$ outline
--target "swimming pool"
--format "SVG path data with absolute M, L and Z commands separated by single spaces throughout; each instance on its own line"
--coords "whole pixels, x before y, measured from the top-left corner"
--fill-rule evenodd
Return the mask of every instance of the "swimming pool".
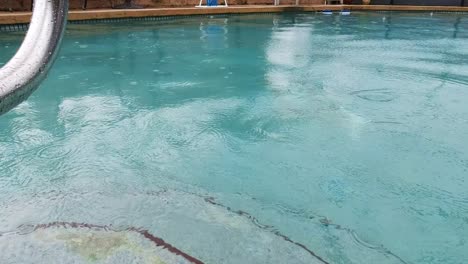
M 31 98 L 0 119 L 0 241 L 0 263 L 50 263 L 98 261 L 105 263 L 127 263 L 121 248 L 131 248 L 136 255 L 152 256 L 148 245 L 136 238 L 139 234 L 162 245 L 157 236 L 186 254 L 206 263 L 465 263 L 468 259 L 468 132 L 468 16 L 436 13 L 356 13 L 349 16 L 311 14 L 279 14 L 197 17 L 161 22 L 130 22 L 69 26 L 60 55 L 48 79 Z M 21 40 L 22 33 L 2 33 L 0 40 L 0 61 L 5 62 L 15 51 Z M 91 238 L 70 230 L 56 235 L 64 227 L 94 230 Z M 159 252 L 167 263 L 194 262 L 186 258 L 174 259 Z M 155 260 L 151 257 L 142 257 L 140 264 Z

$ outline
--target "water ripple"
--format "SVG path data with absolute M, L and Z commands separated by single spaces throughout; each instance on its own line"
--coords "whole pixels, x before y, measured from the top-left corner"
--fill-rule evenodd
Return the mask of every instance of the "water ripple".
M 349 94 L 353 95 L 365 100 L 376 102 L 389 102 L 394 100 L 398 97 L 394 92 L 389 89 L 366 89 L 368 90 L 364 90 L 354 91 Z

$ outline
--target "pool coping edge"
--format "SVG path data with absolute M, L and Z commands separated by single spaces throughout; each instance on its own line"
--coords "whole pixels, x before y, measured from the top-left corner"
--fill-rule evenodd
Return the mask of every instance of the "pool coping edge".
M 269 5 L 265 6 L 237 6 L 214 8 L 197 8 L 193 7 L 175 8 L 153 8 L 128 10 L 110 9 L 86 10 L 71 10 L 69 13 L 69 21 L 103 20 L 108 19 L 136 18 L 151 17 L 181 16 L 226 14 L 271 13 L 296 12 L 319 12 L 325 10 L 339 11 L 344 9 L 360 11 L 415 11 L 438 12 L 468 12 L 468 7 L 446 6 L 420 6 L 386 5 L 286 5 L 276 6 Z M 0 26 L 4 27 L 8 26 L 14 29 L 14 25 L 28 24 L 31 17 L 31 12 L 0 12 Z

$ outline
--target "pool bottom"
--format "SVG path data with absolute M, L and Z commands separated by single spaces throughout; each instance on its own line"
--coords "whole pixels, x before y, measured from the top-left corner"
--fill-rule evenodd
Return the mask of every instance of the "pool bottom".
M 202 264 L 203 262 L 181 251 L 145 230 L 130 228 L 123 230 L 115 230 L 110 226 L 104 226 L 80 223 L 55 222 L 32 227 L 34 231 L 27 234 L 11 233 L 4 236 L 0 243 L 8 243 L 9 250 L 4 253 L 7 260 L 16 263 L 128 263 L 168 263 L 187 263 Z
M 144 194 L 126 194 L 118 201 L 96 196 L 96 201 L 109 201 L 114 206 L 104 206 L 118 214 L 122 210 L 118 207 L 128 201 L 147 213 L 143 217 L 140 211 L 138 219 L 123 219 L 115 215 L 111 217 L 110 224 L 106 225 L 103 218 L 98 223 L 78 222 L 73 221 L 87 221 L 90 217 L 90 211 L 78 213 L 67 222 L 54 222 L 44 223 L 48 209 L 53 208 L 49 202 L 60 200 L 60 198 L 50 200 L 49 192 L 43 197 L 36 197 L 44 207 L 29 208 L 27 204 L 12 203 L 9 211 L 27 218 L 28 221 L 16 228 L 1 232 L 0 241 L 1 252 L 9 252 L 0 256 L 0 263 L 87 263 L 91 261 L 101 263 L 127 263 L 130 258 L 138 259 L 137 263 L 216 263 L 223 259 L 222 263 L 262 263 L 267 259 L 288 263 L 327 263 L 304 246 L 287 238 L 258 227 L 258 223 L 249 216 L 228 211 L 214 203 L 213 198 L 196 196 L 173 191 L 157 191 Z M 151 231 L 136 226 L 149 226 L 141 224 L 142 220 L 153 223 Z M 102 210 L 92 210 L 98 214 L 91 218 L 98 219 L 107 213 Z M 159 236 L 160 233 L 169 237 L 167 241 Z M 31 219 L 38 219 L 37 223 L 33 223 Z M 137 214 L 129 212 L 130 217 Z M 153 201 L 144 203 L 145 199 Z M 28 212 L 35 216 L 27 216 Z M 80 209 L 75 207 L 69 210 Z
M 173 190 L 162 189 L 140 193 L 122 193 L 120 197 L 108 197 L 109 193 L 103 192 L 74 193 L 61 191 L 41 193 L 22 201 L 12 201 L 8 207 L 8 213 L 18 216 L 6 218 L 11 219 L 10 228 L 6 222 L 0 228 L 0 250 L 7 253 L 0 256 L 0 263 L 128 263 L 128 259 L 136 259 L 138 263 L 305 263 L 335 263 L 306 245 L 292 239 L 275 227 L 264 223 L 248 212 L 232 208 L 223 204 L 213 197 Z M 371 247 L 365 248 L 360 246 L 363 255 L 354 257 L 374 260 L 385 259 L 387 263 L 406 263 L 389 251 Z M 72 216 L 50 218 L 57 206 Z M 324 228 L 339 229 L 328 219 L 319 219 Z M 26 200 L 34 199 L 35 206 Z M 350 230 L 342 230 L 342 237 Z M 24 223 L 17 227 L 12 226 L 19 222 Z M 75 207 L 77 201 L 82 204 Z M 350 239 L 351 244 L 356 243 Z
M 54 222 L 30 227 L 35 230 L 27 233 L 15 232 L 10 232 L 3 235 L 0 244 L 9 249 L 2 259 L 16 263 L 115 263 L 128 263 L 132 261 L 138 263 L 188 263 L 203 264 L 204 262 L 182 251 L 146 230 L 133 227 L 126 228 L 122 230 L 115 229 L 111 226 L 106 226 L 83 223 Z M 285 240 L 297 245 L 312 254 L 314 254 L 304 246 L 284 236 Z M 321 263 L 330 263 L 317 256 Z

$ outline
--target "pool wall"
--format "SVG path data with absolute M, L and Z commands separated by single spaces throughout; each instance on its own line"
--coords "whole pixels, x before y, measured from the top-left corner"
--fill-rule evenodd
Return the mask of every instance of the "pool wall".
M 231 6 L 227 8 L 197 8 L 193 7 L 179 8 L 153 8 L 126 10 L 118 9 L 75 10 L 71 10 L 68 17 L 70 21 L 78 23 L 82 21 L 88 23 L 100 20 L 115 20 L 130 19 L 161 20 L 173 17 L 207 15 L 221 15 L 238 14 L 261 13 L 301 12 L 319 12 L 325 10 L 339 10 L 348 9 L 358 11 L 400 11 L 435 12 L 468 12 L 468 7 L 454 6 L 422 6 L 400 5 L 288 5 L 274 6 L 270 5 L 264 6 L 245 6 Z M 31 16 L 31 12 L 0 12 L 0 32 L 23 31 L 27 29 Z
M 130 18 L 173 16 L 201 15 L 220 14 L 235 14 L 258 13 L 304 12 L 314 12 L 321 11 L 325 9 L 336 10 L 348 9 L 353 10 L 384 11 L 417 11 L 440 12 L 468 12 L 468 7 L 452 6 L 421 6 L 399 5 L 308 5 L 254 6 L 245 6 L 233 6 L 226 8 L 197 8 L 193 7 L 177 8 L 153 8 L 126 10 L 116 9 L 80 10 L 72 10 L 69 14 L 69 20 L 73 21 L 82 20 L 96 20 L 107 19 Z M 30 22 L 31 16 L 31 12 L 0 12 L 0 26 L 0 32 L 7 26 L 26 24 Z

